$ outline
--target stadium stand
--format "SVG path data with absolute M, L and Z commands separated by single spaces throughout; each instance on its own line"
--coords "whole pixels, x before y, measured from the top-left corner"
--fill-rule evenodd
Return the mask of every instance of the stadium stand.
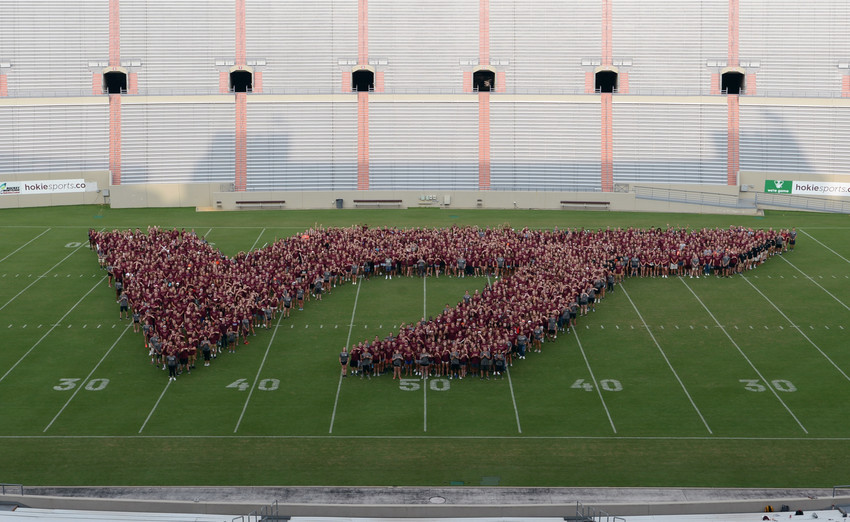
M 0 23 L 0 176 L 5 181 L 60 179 L 82 175 L 110 193 L 112 206 L 190 205 L 226 209 L 243 208 L 241 192 L 255 192 L 257 200 L 290 200 L 289 208 L 327 207 L 329 201 L 402 198 L 402 206 L 414 206 L 423 194 L 445 197 L 453 207 L 561 208 L 560 201 L 597 199 L 569 194 L 604 192 L 613 210 L 696 210 L 689 202 L 662 205 L 613 186 L 638 185 L 737 197 L 744 203 L 717 208 L 700 204 L 699 211 L 751 213 L 769 205 L 754 196 L 767 179 L 845 182 L 850 161 L 850 76 L 850 12 L 841 0 L 828 0 L 805 6 L 790 0 L 709 0 L 670 7 L 666 0 L 594 0 L 566 3 L 554 1 L 434 0 L 426 6 L 411 0 L 317 0 L 307 3 L 248 0 L 148 1 L 8 0 Z M 2 206 L 39 204 L 10 195 Z

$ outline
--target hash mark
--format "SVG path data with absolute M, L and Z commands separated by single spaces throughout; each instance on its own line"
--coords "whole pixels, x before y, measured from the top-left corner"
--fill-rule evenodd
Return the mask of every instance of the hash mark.
M 749 325 L 750 330 L 751 329 L 754 329 L 752 325 Z
M 22 328 L 26 328 L 27 326 L 25 323 L 22 327 Z
M 679 327 L 678 324 L 677 326 L 676 324 L 675 327 L 678 331 Z
M 779 329 L 782 330 L 784 330 L 784 327 L 781 325 L 779 325 Z
M 825 327 L 825 329 L 829 330 L 829 326 L 828 325 L 824 325 Z
M 769 327 L 766 325 L 764 325 L 764 328 L 767 330 L 769 330 Z
M 600 328 L 603 329 L 604 329 L 604 325 L 600 325 Z
M 660 325 L 660 329 L 663 330 L 664 330 L 664 326 L 662 325 Z
M 737 331 L 738 330 L 738 326 L 736 325 L 734 325 L 734 327 Z
M 82 328 L 87 328 L 87 324 L 84 324 Z

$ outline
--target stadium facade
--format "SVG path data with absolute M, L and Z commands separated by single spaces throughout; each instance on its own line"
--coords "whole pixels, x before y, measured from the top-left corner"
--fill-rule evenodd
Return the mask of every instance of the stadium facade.
M 692 203 L 712 208 L 710 195 L 730 212 L 753 210 L 746 204 L 768 179 L 850 182 L 850 4 L 844 0 L 572 0 L 5 0 L 0 18 L 0 182 L 84 178 L 109 191 L 109 202 L 118 206 L 195 206 L 228 209 L 257 200 L 287 208 L 353 205 L 540 207 L 578 206 L 591 208 L 696 210 Z M 2 207 L 104 201 L 101 193 L 0 197 Z

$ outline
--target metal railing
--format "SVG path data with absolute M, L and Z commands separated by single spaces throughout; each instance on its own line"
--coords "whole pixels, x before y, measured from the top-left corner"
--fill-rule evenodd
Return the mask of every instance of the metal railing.
M 834 499 L 836 495 L 836 491 L 840 489 L 850 489 L 850 485 L 835 485 L 837 486 L 833 486 L 832 496 Z
M 276 499 L 272 504 L 265 506 L 246 515 L 239 516 L 232 519 L 232 522 L 263 522 L 286 521 L 290 520 L 291 516 L 280 515 L 278 501 Z
M 689 204 L 737 208 L 748 208 L 754 206 L 746 201 L 741 201 L 737 195 L 721 194 L 710 192 L 690 191 L 684 190 L 663 188 L 640 186 L 634 186 L 635 197 L 639 199 L 647 199 Z
M 757 206 L 765 205 L 792 209 L 818 212 L 839 213 L 850 214 L 850 201 L 843 201 L 832 199 L 804 196 L 761 193 L 756 193 L 755 199 Z
M 605 511 L 587 506 L 583 506 L 578 500 L 576 503 L 576 513 L 575 517 L 565 517 L 565 520 L 573 520 L 579 522 L 615 522 L 619 521 L 626 522 L 626 518 L 611 515 Z
M 22 484 L 0 483 L 0 494 L 5 495 L 7 494 L 7 488 L 12 489 L 17 489 L 19 495 L 24 496 L 24 488 Z M 13 494 L 11 491 L 9 494 Z

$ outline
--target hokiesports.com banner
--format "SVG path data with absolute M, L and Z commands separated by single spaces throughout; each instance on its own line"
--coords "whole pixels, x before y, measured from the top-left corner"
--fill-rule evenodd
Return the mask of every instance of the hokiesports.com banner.
M 95 191 L 97 190 L 97 182 L 88 182 L 83 179 L 65 179 L 63 180 L 47 180 L 41 181 L 37 180 L 29 181 L 0 181 L 0 195 L 22 195 L 45 194 L 73 193 Z
M 776 180 L 765 180 L 765 193 L 781 194 L 804 195 L 821 195 L 844 196 L 850 197 L 850 183 L 826 182 L 798 181 Z

